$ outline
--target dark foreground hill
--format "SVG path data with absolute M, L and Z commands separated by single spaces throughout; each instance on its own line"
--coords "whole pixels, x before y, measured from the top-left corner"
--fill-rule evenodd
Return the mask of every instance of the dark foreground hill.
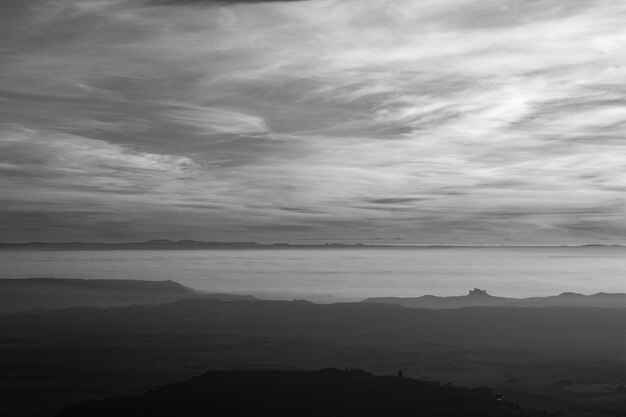
M 76 279 L 32 278 L 30 279 L 0 279 L 0 315 L 35 309 L 54 309 L 74 307 L 101 307 L 120 306 L 136 304 L 155 304 L 186 299 L 253 299 L 253 297 L 218 294 L 204 294 L 172 281 L 109 280 L 105 279 L 92 279 L 88 280 Z
M 452 386 L 400 377 L 387 377 L 375 376 L 359 370 L 344 371 L 328 369 L 316 372 L 294 371 L 212 371 L 184 382 L 164 387 L 135 397 L 110 399 L 69 406 L 57 416 L 62 417 L 103 417 L 174 416 L 181 417 L 222 414 L 234 417 L 255 415 L 319 417 L 338 416 L 409 416 L 454 417 L 518 416 L 522 414 L 511 406 L 502 402 L 490 388 L 465 389 Z
M 569 292 L 554 296 L 523 298 L 512 298 L 492 296 L 483 290 L 475 289 L 469 291 L 468 295 L 443 297 L 431 295 L 427 295 L 419 297 L 380 297 L 368 298 L 362 302 L 374 303 L 393 304 L 411 308 L 440 309 L 452 309 L 468 307 L 626 307 L 626 293 L 599 293 L 591 295 L 586 295 Z

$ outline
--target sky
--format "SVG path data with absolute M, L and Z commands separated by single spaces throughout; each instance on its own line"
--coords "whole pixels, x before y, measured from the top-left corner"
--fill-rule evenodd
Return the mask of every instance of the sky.
M 164 238 L 229 241 L 500 245 L 626 243 L 626 4 L 612 0 L 301 0 L 286 1 L 134 0 L 1 0 L 0 5 L 0 241 L 131 241 Z

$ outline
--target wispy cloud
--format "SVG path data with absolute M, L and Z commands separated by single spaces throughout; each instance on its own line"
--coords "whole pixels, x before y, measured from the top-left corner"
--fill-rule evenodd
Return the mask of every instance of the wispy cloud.
M 259 134 L 266 133 L 268 129 L 263 119 L 257 116 L 249 115 L 244 113 L 212 107 L 195 106 L 183 104 L 172 104 L 169 109 L 165 112 L 164 116 L 168 118 L 173 122 L 178 124 L 187 125 L 197 128 L 199 134 L 206 134 L 210 135 L 221 134 Z
M 624 240 L 620 227 L 614 227 L 626 215 L 623 195 L 626 179 L 624 134 L 626 129 L 625 6 L 607 0 L 579 1 L 517 0 L 365 1 L 350 0 L 256 1 L 31 0 L 1 2 L 0 83 L 0 131 L 3 213 L 29 210 L 45 217 L 42 239 L 56 236 L 66 226 L 65 215 L 81 207 L 97 213 L 97 221 L 88 216 L 70 231 L 75 235 L 108 238 L 97 225 L 127 217 L 135 220 L 127 235 L 264 240 L 364 238 L 394 235 L 416 243 L 587 242 L 602 239 Z M 2 226 L 4 236 L 20 241 L 25 220 Z M 138 220 L 137 210 L 151 214 Z

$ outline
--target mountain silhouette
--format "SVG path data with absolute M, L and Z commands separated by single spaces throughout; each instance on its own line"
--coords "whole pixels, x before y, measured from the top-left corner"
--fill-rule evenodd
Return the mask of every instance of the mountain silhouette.
M 299 371 L 212 371 L 186 381 L 168 386 L 134 397 L 103 400 L 68 406 L 57 417 L 101 417 L 173 416 L 182 417 L 207 415 L 250 416 L 257 415 L 319 417 L 336 416 L 418 416 L 441 417 L 530 416 L 501 401 L 494 391 L 488 388 L 465 389 L 433 382 L 426 382 L 398 376 L 374 376 L 361 370 L 345 370 L 328 369 L 315 372 Z
M 191 289 L 173 281 L 157 281 L 98 279 L 87 279 L 30 278 L 26 279 L 0 279 L 0 315 L 35 309 L 56 309 L 72 307 L 101 307 L 120 306 L 136 304 L 155 304 L 175 301 L 185 299 L 221 299 L 234 300 L 255 299 L 251 296 L 246 296 L 223 294 L 208 294 Z
M 399 305 L 404 307 L 432 309 L 451 309 L 469 307 L 595 307 L 626 307 L 626 293 L 600 293 L 589 295 L 567 292 L 554 296 L 522 298 L 512 298 L 492 296 L 484 290 L 475 288 L 466 295 L 442 297 L 431 295 L 427 295 L 419 297 L 379 297 L 367 298 L 362 302 L 373 303 L 379 303 Z

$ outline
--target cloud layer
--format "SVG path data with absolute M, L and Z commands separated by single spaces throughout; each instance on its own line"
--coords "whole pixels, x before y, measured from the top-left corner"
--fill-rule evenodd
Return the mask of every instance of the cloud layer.
M 219 240 L 296 241 L 365 241 L 372 238 L 393 239 L 393 243 L 515 244 L 626 243 L 625 201 L 626 181 L 626 28 L 626 7 L 610 1 L 486 0 L 391 1 L 323 0 L 258 2 L 254 1 L 10 0 L 0 4 L 0 219 L 1 240 L 123 240 L 162 237 Z

